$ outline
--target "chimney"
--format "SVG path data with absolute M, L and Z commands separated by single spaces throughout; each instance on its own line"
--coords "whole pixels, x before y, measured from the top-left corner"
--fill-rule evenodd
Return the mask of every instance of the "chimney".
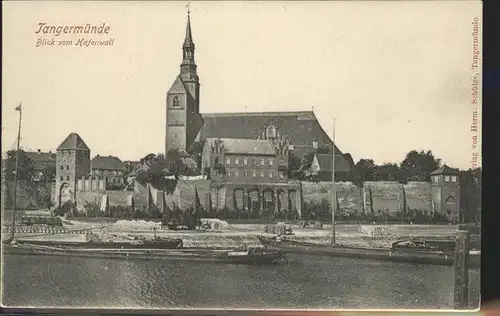
M 318 149 L 319 145 L 318 147 L 318 142 L 315 138 L 313 141 L 313 147 L 314 149 Z

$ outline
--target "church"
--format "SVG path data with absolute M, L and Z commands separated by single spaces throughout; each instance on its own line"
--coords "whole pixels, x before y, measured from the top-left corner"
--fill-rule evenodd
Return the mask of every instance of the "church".
M 227 139 L 238 140 L 267 140 L 281 148 L 286 144 L 286 150 L 300 158 L 309 153 L 314 153 L 320 148 L 331 148 L 332 141 L 318 121 L 313 111 L 275 112 L 215 113 L 200 113 L 200 86 L 195 59 L 195 45 L 192 34 L 189 11 L 188 13 L 185 38 L 182 47 L 182 61 L 179 74 L 168 91 L 166 97 L 166 127 L 165 152 L 176 149 L 185 154 L 194 142 L 205 142 L 210 139 Z M 349 169 L 353 162 L 349 154 L 344 154 L 336 147 L 336 166 Z M 251 154 L 242 152 L 239 154 Z M 349 170 L 341 170 L 345 172 Z

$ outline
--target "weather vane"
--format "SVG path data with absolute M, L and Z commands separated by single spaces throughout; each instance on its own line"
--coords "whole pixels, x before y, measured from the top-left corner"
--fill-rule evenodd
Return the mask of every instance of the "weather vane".
M 187 10 L 189 16 L 190 14 L 190 4 L 189 2 L 186 6 L 188 11 Z

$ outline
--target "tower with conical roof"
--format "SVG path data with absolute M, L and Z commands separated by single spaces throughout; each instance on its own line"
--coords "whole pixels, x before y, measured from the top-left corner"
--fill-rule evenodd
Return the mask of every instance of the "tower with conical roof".
M 165 150 L 166 154 L 169 150 L 176 149 L 185 152 L 195 140 L 198 133 L 203 124 L 203 120 L 199 112 L 200 87 L 199 80 L 197 73 L 197 66 L 195 60 L 195 46 L 191 29 L 190 12 L 188 11 L 186 30 L 184 42 L 182 46 L 182 62 L 180 65 L 180 73 L 177 77 L 167 93 L 166 100 L 166 129 Z

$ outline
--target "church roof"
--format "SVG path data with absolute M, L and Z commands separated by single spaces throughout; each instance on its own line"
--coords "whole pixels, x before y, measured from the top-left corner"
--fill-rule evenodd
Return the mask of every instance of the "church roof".
M 331 144 L 331 140 L 319 123 L 315 115 L 312 111 L 297 111 L 295 112 L 265 112 L 231 113 L 202 113 L 204 124 L 200 132 L 200 139 L 215 138 L 219 137 L 228 138 L 255 139 L 262 135 L 268 125 L 272 125 L 276 127 L 277 131 L 287 137 L 294 148 L 294 153 L 300 157 L 310 152 L 314 152 L 313 141 L 317 139 L 319 146 L 327 146 Z M 336 146 L 336 154 L 342 154 L 340 151 Z
M 70 133 L 65 140 L 61 143 L 57 149 L 58 150 L 81 150 L 90 151 L 90 150 L 85 143 L 81 137 L 76 133 Z
M 439 175 L 443 174 L 448 175 L 458 175 L 459 173 L 460 172 L 456 169 L 451 168 L 445 164 L 437 169 L 431 172 L 430 175 Z
M 233 154 L 263 155 L 276 155 L 276 150 L 271 140 L 244 139 L 224 138 L 208 138 L 206 141 L 211 147 L 217 139 L 222 142 L 226 153 Z

